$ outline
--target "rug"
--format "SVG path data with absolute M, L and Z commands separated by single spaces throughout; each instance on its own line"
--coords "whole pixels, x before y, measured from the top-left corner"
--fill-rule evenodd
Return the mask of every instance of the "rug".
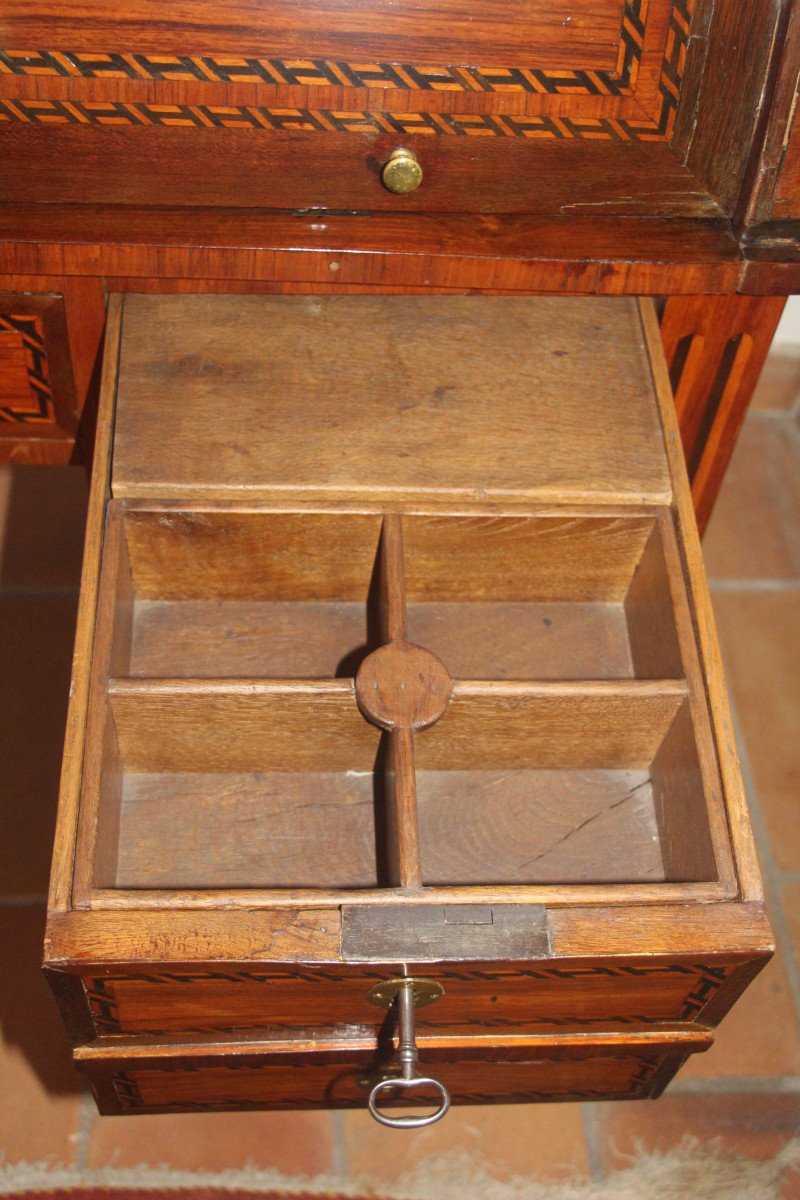
M 43 1164 L 0 1165 L 0 1195 L 20 1200 L 691 1200 L 800 1200 L 800 1137 L 796 1137 L 770 1160 L 758 1161 L 723 1151 L 718 1145 L 687 1142 L 663 1154 L 640 1153 L 629 1166 L 597 1181 L 577 1177 L 556 1181 L 541 1181 L 519 1177 L 500 1181 L 469 1157 L 454 1154 L 428 1160 L 390 1186 L 326 1175 L 310 1179 L 288 1178 L 275 1172 L 247 1169 L 208 1173 L 182 1172 L 157 1168 L 60 1169 Z

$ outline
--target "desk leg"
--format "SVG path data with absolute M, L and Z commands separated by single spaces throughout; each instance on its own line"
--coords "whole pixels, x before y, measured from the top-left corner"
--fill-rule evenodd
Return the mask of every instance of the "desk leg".
M 695 510 L 701 534 L 707 523 L 745 415 L 785 303 L 785 297 L 737 296 L 675 296 L 667 298 L 660 326 L 666 353 L 692 489 Z

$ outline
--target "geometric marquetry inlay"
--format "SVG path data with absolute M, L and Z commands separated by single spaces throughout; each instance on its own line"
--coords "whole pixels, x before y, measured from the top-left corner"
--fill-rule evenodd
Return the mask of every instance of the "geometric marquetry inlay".
M 8 315 L 0 313 L 0 423 L 23 423 L 28 424 L 53 423 L 55 418 L 47 352 L 40 316 L 31 314 L 18 314 Z
M 693 0 L 624 0 L 619 9 L 610 51 L 613 61 L 602 67 L 588 65 L 566 37 L 560 62 L 536 63 L 536 48 L 525 51 L 520 62 L 429 62 L 375 58 L 280 57 L 250 53 L 134 53 L 111 47 L 104 51 L 0 49 L 0 122 L 68 125 L 312 131 L 601 140 L 665 140 L 671 135 L 684 71 Z

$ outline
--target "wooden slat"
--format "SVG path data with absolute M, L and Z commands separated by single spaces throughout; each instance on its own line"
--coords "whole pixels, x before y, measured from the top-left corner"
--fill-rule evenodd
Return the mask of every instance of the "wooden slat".
M 701 533 L 707 524 L 750 401 L 786 302 L 783 297 L 702 296 L 668 298 L 661 320 L 661 334 L 670 370 L 684 451 L 687 461 L 695 511 Z
M 163 1065 L 173 1068 L 217 1061 L 243 1059 L 261 1054 L 286 1063 L 296 1062 L 307 1065 L 329 1061 L 347 1061 L 351 1055 L 376 1052 L 376 1039 L 363 1037 L 271 1039 L 255 1038 L 222 1038 L 213 1042 L 193 1040 L 172 1044 L 152 1038 L 133 1039 L 108 1038 L 75 1049 L 74 1057 L 78 1064 L 118 1069 L 124 1065 L 155 1069 Z M 472 1060 L 495 1057 L 509 1061 L 514 1056 L 531 1060 L 548 1052 L 559 1051 L 567 1058 L 595 1053 L 602 1055 L 661 1047 L 665 1042 L 690 1052 L 707 1050 L 713 1042 L 713 1033 L 708 1029 L 665 1024 L 650 1028 L 613 1031 L 526 1035 L 514 1034 L 462 1037 L 424 1032 L 418 1033 L 417 1043 L 432 1059 L 457 1057 Z
M 553 954 L 557 956 L 592 957 L 596 955 L 674 954 L 701 958 L 729 952 L 766 960 L 774 948 L 772 933 L 763 904 L 755 902 L 710 905 L 674 904 L 654 905 L 632 909 L 606 908 L 601 920 L 590 907 L 559 907 L 549 912 Z
M 339 957 L 340 917 L 338 906 L 331 905 L 310 910 L 284 911 L 167 911 L 156 912 L 116 911 L 50 913 L 45 950 L 50 965 L 93 963 L 108 961 L 136 964 L 148 962 L 269 961 L 333 961 Z
M 121 323 L 121 301 L 113 300 L 109 307 L 100 407 L 98 415 L 95 451 L 81 582 L 81 600 L 79 608 L 65 739 L 65 744 L 49 903 L 50 910 L 63 911 L 69 904 L 79 803 L 87 710 L 97 602 L 103 523 L 109 476 Z
M 650 350 L 650 359 L 665 432 L 666 446 L 675 487 L 675 502 L 683 544 L 687 577 L 692 599 L 697 640 L 707 691 L 723 785 L 729 829 L 742 900 L 761 902 L 763 893 L 736 748 L 714 618 L 704 568 L 697 526 L 694 517 L 686 467 L 656 314 L 651 302 L 641 301 L 640 308 L 643 326 Z
M 441 289 L 582 294 L 694 294 L 737 291 L 745 268 L 739 245 L 724 223 L 569 215 L 562 217 L 383 214 L 378 222 L 372 216 L 303 216 L 223 210 L 127 209 L 25 204 L 0 206 L 0 272 L 63 275 L 107 274 L 111 290 L 256 291 L 264 285 L 292 290 L 303 284 L 308 291 L 386 288 L 402 291 Z

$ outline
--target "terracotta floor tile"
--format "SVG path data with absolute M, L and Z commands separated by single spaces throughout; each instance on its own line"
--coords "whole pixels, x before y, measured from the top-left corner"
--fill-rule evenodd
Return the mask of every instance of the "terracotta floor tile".
M 788 1076 L 800 1074 L 800 1036 L 791 994 L 783 965 L 777 954 L 749 986 L 722 1022 L 716 1033 L 714 1045 L 706 1052 L 692 1056 L 680 1072 L 678 1079 L 696 1078 Z
M 453 1108 L 441 1122 L 427 1128 L 411 1132 L 386 1130 L 377 1124 L 366 1111 L 351 1111 L 345 1114 L 347 1168 L 350 1175 L 387 1183 L 432 1157 L 461 1152 L 484 1160 L 489 1171 L 499 1179 L 515 1175 L 548 1178 L 587 1173 L 587 1156 L 579 1104 L 542 1105 L 505 1105 Z
M 800 969 L 800 883 L 788 883 L 783 885 L 781 892 L 783 909 L 792 939 L 796 965 Z
M 292 1175 L 311 1175 L 331 1169 L 333 1147 L 331 1118 L 328 1112 L 246 1112 L 149 1115 L 126 1117 L 97 1117 L 92 1130 L 87 1165 L 91 1167 L 112 1164 L 120 1166 L 150 1165 L 192 1170 L 221 1170 L 251 1165 L 263 1169 L 271 1168 Z
M 746 750 L 777 865 L 784 870 L 800 870 L 800 655 L 800 591 L 762 593 L 716 592 L 714 602 L 728 681 L 743 732 Z
M 782 352 L 774 348 L 768 356 L 751 400 L 749 411 L 770 410 L 788 411 L 800 396 L 800 355 L 796 353 Z
M 69 1045 L 52 997 L 41 972 L 44 911 L 32 908 L 0 909 L 0 1065 L 0 1156 L 9 1162 L 49 1160 L 55 1163 L 71 1163 L 75 1156 L 79 1115 L 79 1079 L 72 1066 Z
M 0 857 L 0 894 L 7 895 L 43 894 L 47 890 L 56 809 L 77 600 L 74 596 L 36 597 L 0 597 L 0 773 L 0 826 L 3 830 L 3 853 Z
M 616 1170 L 628 1165 L 640 1148 L 662 1153 L 677 1145 L 688 1136 L 703 1142 L 714 1141 L 724 1150 L 757 1160 L 771 1159 L 800 1129 L 800 1094 L 715 1094 L 665 1095 L 656 1102 L 635 1102 L 594 1106 L 599 1147 L 606 1170 Z
M 788 579 L 800 577 L 800 442 L 789 418 L 782 419 L 761 413 L 753 415 L 746 420 L 703 541 L 704 556 L 710 579 Z
M 4 508 L 4 519 L 0 533 L 0 584 L 5 587 L 61 587 L 78 585 L 82 558 L 86 504 L 88 495 L 87 476 L 83 467 L 6 467 L 0 467 L 0 495 L 5 492 L 5 504 L 0 506 L 0 516 Z

